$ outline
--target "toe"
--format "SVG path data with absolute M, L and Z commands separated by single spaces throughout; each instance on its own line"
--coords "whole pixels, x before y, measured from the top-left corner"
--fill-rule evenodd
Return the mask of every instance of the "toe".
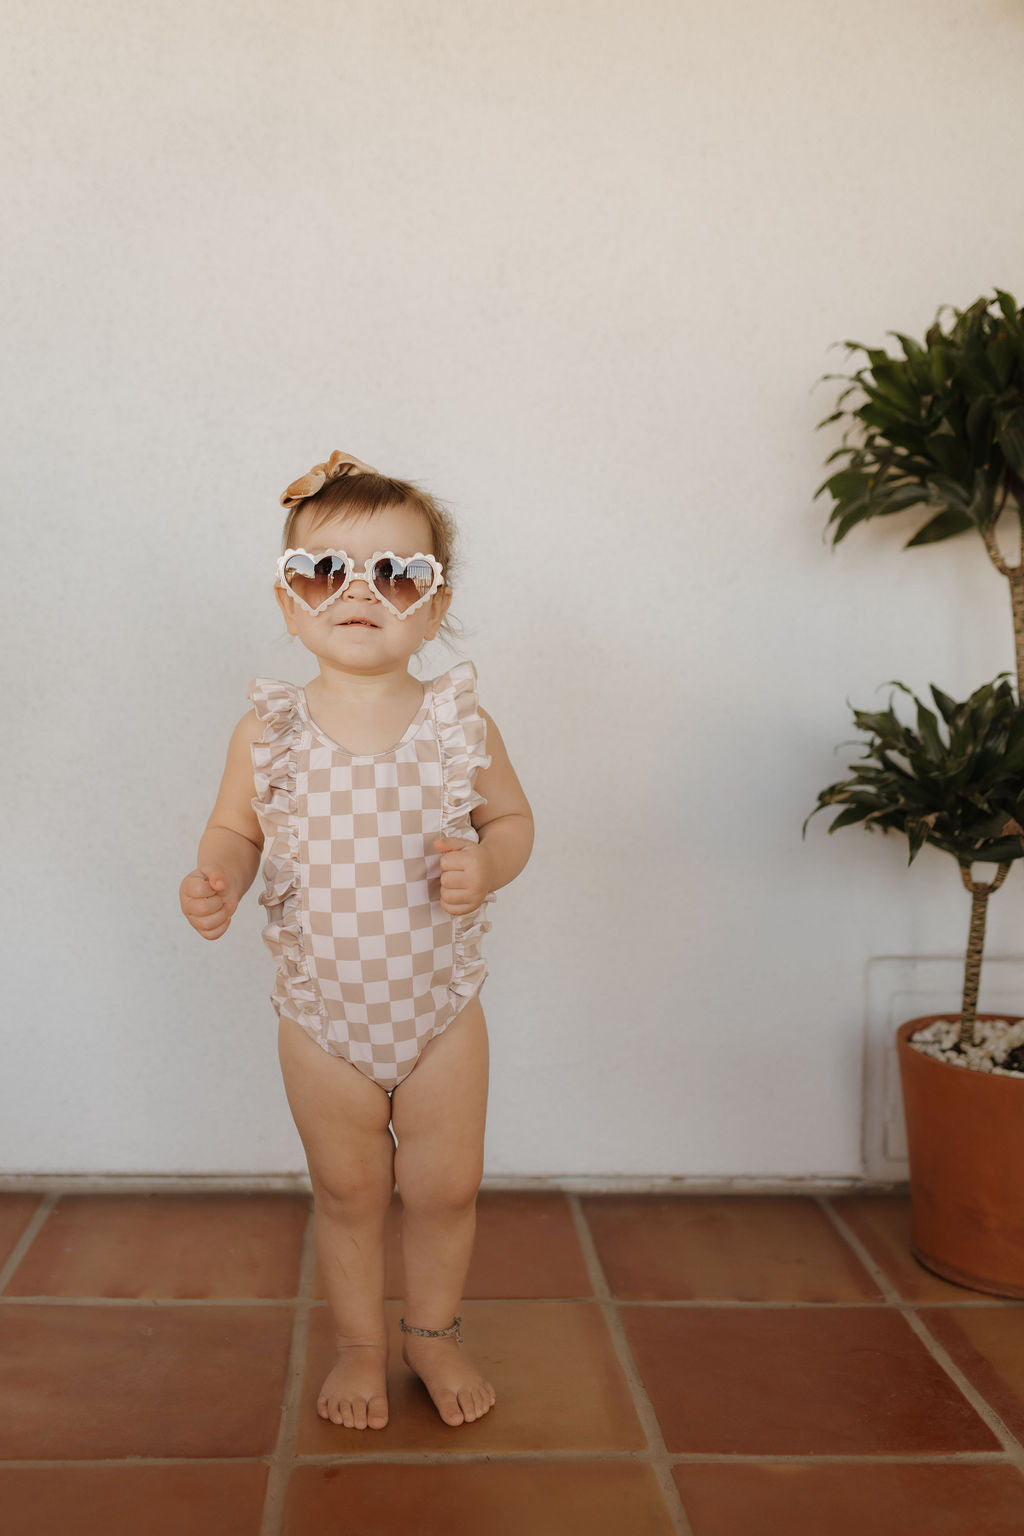
M 464 1422 L 464 1413 L 454 1393 L 445 1393 L 437 1405 L 440 1414 L 444 1421 L 452 1425 L 456 1425 Z
M 389 1414 L 388 1406 L 386 1398 L 378 1395 L 369 1400 L 367 1415 L 368 1427 L 380 1429 L 387 1425 Z
M 367 1407 L 366 1400 L 360 1398 L 353 1401 L 353 1427 L 357 1429 L 365 1429 L 367 1420 Z
M 459 1403 L 467 1422 L 472 1422 L 478 1415 L 478 1410 L 475 1402 L 473 1393 L 471 1389 L 463 1389 L 459 1395 Z

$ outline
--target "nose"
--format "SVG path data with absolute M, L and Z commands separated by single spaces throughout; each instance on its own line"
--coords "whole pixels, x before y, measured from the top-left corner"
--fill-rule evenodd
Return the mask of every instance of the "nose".
M 343 595 L 343 599 L 354 597 L 364 600 L 367 596 L 372 598 L 376 596 L 373 588 L 363 576 L 353 576 Z

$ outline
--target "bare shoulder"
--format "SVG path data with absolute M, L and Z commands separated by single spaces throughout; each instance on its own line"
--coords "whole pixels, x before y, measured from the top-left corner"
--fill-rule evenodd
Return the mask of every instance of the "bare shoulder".
M 237 740 L 239 744 L 249 745 L 253 742 L 259 740 L 263 733 L 264 723 L 254 708 L 244 714 L 235 727 L 232 737 L 232 743 Z
M 492 757 L 491 769 L 499 757 L 507 761 L 508 756 L 504 741 L 493 717 L 479 705 L 477 710 L 485 722 L 486 730 L 486 751 Z

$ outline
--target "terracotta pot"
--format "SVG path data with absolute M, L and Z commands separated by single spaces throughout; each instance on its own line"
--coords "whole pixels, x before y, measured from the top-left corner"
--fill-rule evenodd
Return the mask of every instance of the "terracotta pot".
M 911 1047 L 909 1037 L 936 1020 L 952 1017 L 942 1013 L 911 1019 L 897 1029 L 897 1047 L 908 1142 L 913 1216 L 911 1249 L 919 1262 L 948 1281 L 992 1294 L 1024 1300 L 1024 1076 L 996 1075 L 948 1064 Z M 1015 1017 L 1001 1014 L 979 1014 L 980 1019 Z

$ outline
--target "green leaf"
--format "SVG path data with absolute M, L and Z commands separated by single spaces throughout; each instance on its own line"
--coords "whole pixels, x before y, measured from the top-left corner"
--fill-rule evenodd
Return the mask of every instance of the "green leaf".
M 842 827 L 863 822 L 868 812 L 868 807 L 860 805 L 851 805 L 837 816 L 828 827 L 829 835 Z
M 996 407 L 994 414 L 996 437 L 1007 461 L 1018 476 L 1024 477 L 1024 402 L 1010 407 Z
M 1024 309 L 1018 314 L 1016 300 L 1009 292 L 996 288 L 995 293 L 997 301 L 1004 318 L 1010 327 L 1020 326 L 1024 320 Z
M 956 480 L 961 480 L 967 475 L 969 468 L 969 460 L 964 443 L 950 432 L 943 432 L 930 435 L 925 442 L 925 451 L 943 473 Z
M 1005 390 L 1012 376 L 1016 353 L 1011 337 L 1004 332 L 996 336 L 990 341 L 987 349 L 989 364 L 1001 390 Z
M 976 458 L 986 458 L 991 438 L 992 418 L 992 398 L 987 396 L 982 396 L 972 402 L 968 410 L 965 424 L 972 451 Z
M 908 362 L 913 362 L 926 356 L 924 350 L 916 340 L 898 331 L 891 331 L 886 334 L 894 336 L 901 344 Z
M 929 829 L 927 823 L 920 821 L 908 822 L 907 833 L 909 847 L 908 852 L 908 865 L 912 863 L 922 849 L 929 840 Z
M 930 499 L 967 513 L 970 503 L 970 499 L 962 483 L 943 474 L 933 473 L 928 478 L 929 489 L 933 494 Z
M 823 488 L 827 488 L 834 498 L 838 501 L 844 500 L 865 490 L 869 483 L 870 477 L 863 471 L 846 469 L 838 472 L 825 481 Z
M 932 683 L 930 689 L 935 703 L 948 725 L 959 707 L 952 698 L 940 690 Z
M 836 527 L 833 537 L 833 543 L 837 545 L 843 540 L 851 529 L 859 522 L 870 516 L 865 498 L 863 504 L 847 511 L 837 518 Z M 836 513 L 841 510 L 837 506 Z
M 945 750 L 945 745 L 939 733 L 935 714 L 931 711 L 918 699 L 916 703 L 917 725 L 920 736 L 927 752 L 936 759 L 941 758 Z
M 874 398 L 880 397 L 896 406 L 900 412 L 916 420 L 920 416 L 919 399 L 907 383 L 907 369 L 897 363 L 874 368 Z
M 903 547 L 907 548 L 940 541 L 974 529 L 975 526 L 971 518 L 961 511 L 950 509 L 938 514 L 922 527 Z

